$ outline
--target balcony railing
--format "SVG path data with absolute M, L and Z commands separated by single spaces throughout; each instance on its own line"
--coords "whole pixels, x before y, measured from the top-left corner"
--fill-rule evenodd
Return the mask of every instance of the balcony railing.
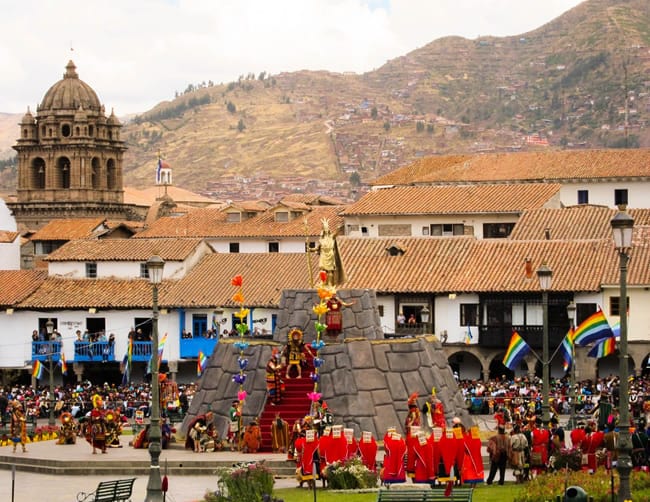
M 495 327 L 487 326 L 479 326 L 479 346 L 489 348 L 502 348 L 505 350 L 508 346 L 514 330 L 528 343 L 528 345 L 535 350 L 543 348 L 543 326 L 499 326 Z M 551 325 L 549 328 L 549 347 L 553 350 L 562 343 L 562 341 L 568 330 L 568 327 Z
M 32 361 L 38 360 L 41 361 L 49 361 L 50 355 L 53 362 L 57 362 L 60 360 L 61 350 L 61 342 L 55 341 L 34 341 L 32 344 Z
M 114 345 L 107 342 L 96 342 L 76 341 L 74 347 L 74 362 L 81 362 L 104 361 L 115 361 Z
M 180 358 L 197 358 L 199 353 L 202 352 L 207 356 L 211 355 L 218 340 L 217 338 L 194 337 L 190 338 L 181 338 L 180 343 Z
M 411 337 L 424 334 L 430 329 L 427 323 L 416 323 L 412 324 L 397 325 L 395 328 L 395 333 L 385 333 L 385 338 L 394 338 Z

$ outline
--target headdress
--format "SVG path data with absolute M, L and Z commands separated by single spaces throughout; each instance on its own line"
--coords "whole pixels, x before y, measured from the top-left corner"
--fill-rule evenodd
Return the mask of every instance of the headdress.
M 417 392 L 414 392 L 409 398 L 407 403 L 409 407 L 410 406 L 417 406 L 417 402 L 418 396 Z

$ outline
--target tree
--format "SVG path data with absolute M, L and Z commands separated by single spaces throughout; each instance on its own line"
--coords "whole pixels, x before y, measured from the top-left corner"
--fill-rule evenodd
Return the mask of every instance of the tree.
M 236 108 L 235 104 L 231 101 L 228 101 L 227 105 L 227 109 L 229 113 L 233 114 L 236 112 Z
M 371 118 L 374 120 L 376 120 L 378 116 L 378 111 L 376 107 L 374 105 L 371 110 Z
M 391 128 L 390 122 L 389 121 L 385 121 L 383 126 L 385 131 L 388 132 Z
M 427 132 L 431 134 L 433 134 L 435 129 L 434 128 L 434 124 L 432 123 L 428 123 L 427 126 Z
M 423 132 L 425 127 L 423 122 L 421 121 L 417 121 L 416 124 L 416 131 L 419 133 Z
M 237 128 L 240 133 L 247 127 L 245 125 L 243 119 L 240 119 L 237 125 Z
M 352 186 L 359 186 L 361 183 L 361 178 L 358 172 L 354 171 L 356 172 L 351 173 L 350 178 L 349 176 L 349 181 Z

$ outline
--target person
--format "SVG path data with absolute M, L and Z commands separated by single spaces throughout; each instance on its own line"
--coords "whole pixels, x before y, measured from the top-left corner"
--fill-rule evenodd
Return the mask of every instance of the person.
M 295 442 L 297 461 L 296 475 L 301 488 L 305 480 L 311 488 L 320 473 L 315 468 L 316 461 L 319 460 L 318 453 L 319 443 L 319 439 L 313 429 L 306 429 L 301 432 L 299 437 Z
M 90 413 L 89 419 L 86 424 L 85 437 L 87 442 L 92 445 L 93 449 L 92 453 L 96 454 L 98 448 L 103 454 L 107 453 L 106 444 L 106 433 L 107 431 L 104 413 L 104 407 L 103 398 L 98 394 L 94 394 L 92 397 L 93 408 Z
M 648 467 L 648 449 L 650 445 L 645 429 L 646 425 L 646 421 L 644 417 L 640 417 L 636 428 L 631 438 L 632 444 L 632 448 L 631 457 L 634 469 L 637 471 Z
M 498 470 L 499 473 L 499 485 L 503 485 L 505 480 L 505 471 L 511 447 L 510 437 L 506 435 L 504 426 L 498 426 L 496 435 L 491 437 L 488 442 L 487 450 L 490 457 L 490 471 L 486 482 L 487 486 L 492 484 L 497 473 Z
M 244 432 L 243 441 L 243 451 L 246 453 L 257 453 L 261 445 L 262 439 L 261 430 L 257 420 L 253 419 L 246 428 Z
M 376 472 L 376 458 L 378 446 L 375 439 L 370 431 L 363 431 L 359 440 L 358 445 L 359 452 L 362 463 L 372 472 Z
M 408 322 L 409 326 L 413 326 L 417 324 L 417 322 L 416 318 L 414 314 L 411 314 L 408 319 Z
M 229 419 L 230 419 L 227 437 L 227 440 L 230 445 L 230 450 L 234 452 L 235 448 L 239 449 L 239 443 L 241 427 L 241 406 L 239 400 L 233 400 L 229 412 Z
M 13 443 L 13 452 L 16 453 L 17 444 L 20 443 L 22 447 L 22 453 L 27 452 L 26 446 L 27 440 L 27 433 L 26 418 L 24 413 L 22 404 L 17 399 L 12 402 L 11 416 L 10 431 L 11 439 Z
M 184 448 L 193 450 L 195 452 L 203 452 L 208 442 L 216 433 L 214 429 L 214 415 L 212 411 L 208 411 L 204 414 L 198 415 L 188 425 L 188 432 Z
M 280 353 L 277 348 L 273 348 L 271 357 L 266 366 L 266 385 L 268 395 L 271 400 L 271 404 L 274 405 L 280 404 L 285 388 L 284 382 L 281 378 L 282 365 Z
M 400 311 L 397 317 L 397 323 L 400 327 L 404 326 L 406 322 L 406 318 L 403 312 Z
M 63 412 L 60 417 L 61 424 L 60 435 L 57 444 L 59 445 L 76 444 L 77 433 L 78 431 L 78 426 L 76 422 L 70 412 Z
M 521 430 L 521 426 L 518 424 L 514 424 L 510 439 L 511 443 L 510 463 L 513 468 L 513 472 L 517 483 L 522 483 L 525 479 L 526 460 L 528 452 L 528 440 Z
M 276 413 L 275 418 L 271 424 L 271 435 L 272 451 L 275 453 L 286 453 L 289 445 L 289 425 L 287 421 L 282 419 L 279 413 Z
M 406 444 L 404 440 L 394 427 L 390 427 L 385 434 L 384 439 L 384 447 L 385 453 L 383 465 L 380 471 L 380 478 L 383 484 L 402 483 L 406 481 L 405 461 L 406 451 Z
M 108 410 L 105 412 L 106 434 L 106 443 L 108 447 L 117 448 L 121 448 L 120 440 L 120 436 L 122 432 L 122 428 L 121 415 L 118 410 Z
M 2 428 L 4 429 L 6 424 L 6 420 L 9 409 L 9 400 L 7 396 L 4 391 L 0 387 L 0 423 Z
M 296 453 L 296 445 L 295 447 L 296 442 L 300 437 L 302 430 L 302 426 L 301 419 L 296 419 L 292 427 L 287 454 L 287 460 L 294 460 Z
M 288 337 L 288 344 L 284 347 L 283 356 L 288 363 L 286 366 L 285 378 L 291 378 L 291 369 L 295 367 L 297 374 L 297 378 L 301 378 L 302 374 L 302 368 L 305 358 L 305 352 L 311 353 L 311 352 L 303 340 L 303 332 L 297 328 L 289 330 Z

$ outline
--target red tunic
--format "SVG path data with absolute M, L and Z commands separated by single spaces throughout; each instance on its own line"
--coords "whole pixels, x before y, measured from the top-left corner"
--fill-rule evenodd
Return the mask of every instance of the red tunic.
M 370 470 L 374 472 L 376 471 L 376 465 L 377 445 L 376 440 L 371 436 L 369 441 L 363 441 L 363 435 L 359 442 L 358 447 L 360 454 L 362 463 Z
M 413 482 L 418 483 L 430 483 L 435 479 L 436 473 L 433 464 L 433 447 L 425 438 L 422 442 L 416 438 L 416 442 L 414 445 L 415 466 L 414 473 Z
M 394 437 L 388 433 L 384 436 L 384 446 L 385 452 L 383 469 L 381 473 L 381 479 L 384 484 L 393 483 L 405 483 L 406 477 L 404 466 L 404 459 L 406 452 L 406 444 L 403 438 L 399 437 Z

